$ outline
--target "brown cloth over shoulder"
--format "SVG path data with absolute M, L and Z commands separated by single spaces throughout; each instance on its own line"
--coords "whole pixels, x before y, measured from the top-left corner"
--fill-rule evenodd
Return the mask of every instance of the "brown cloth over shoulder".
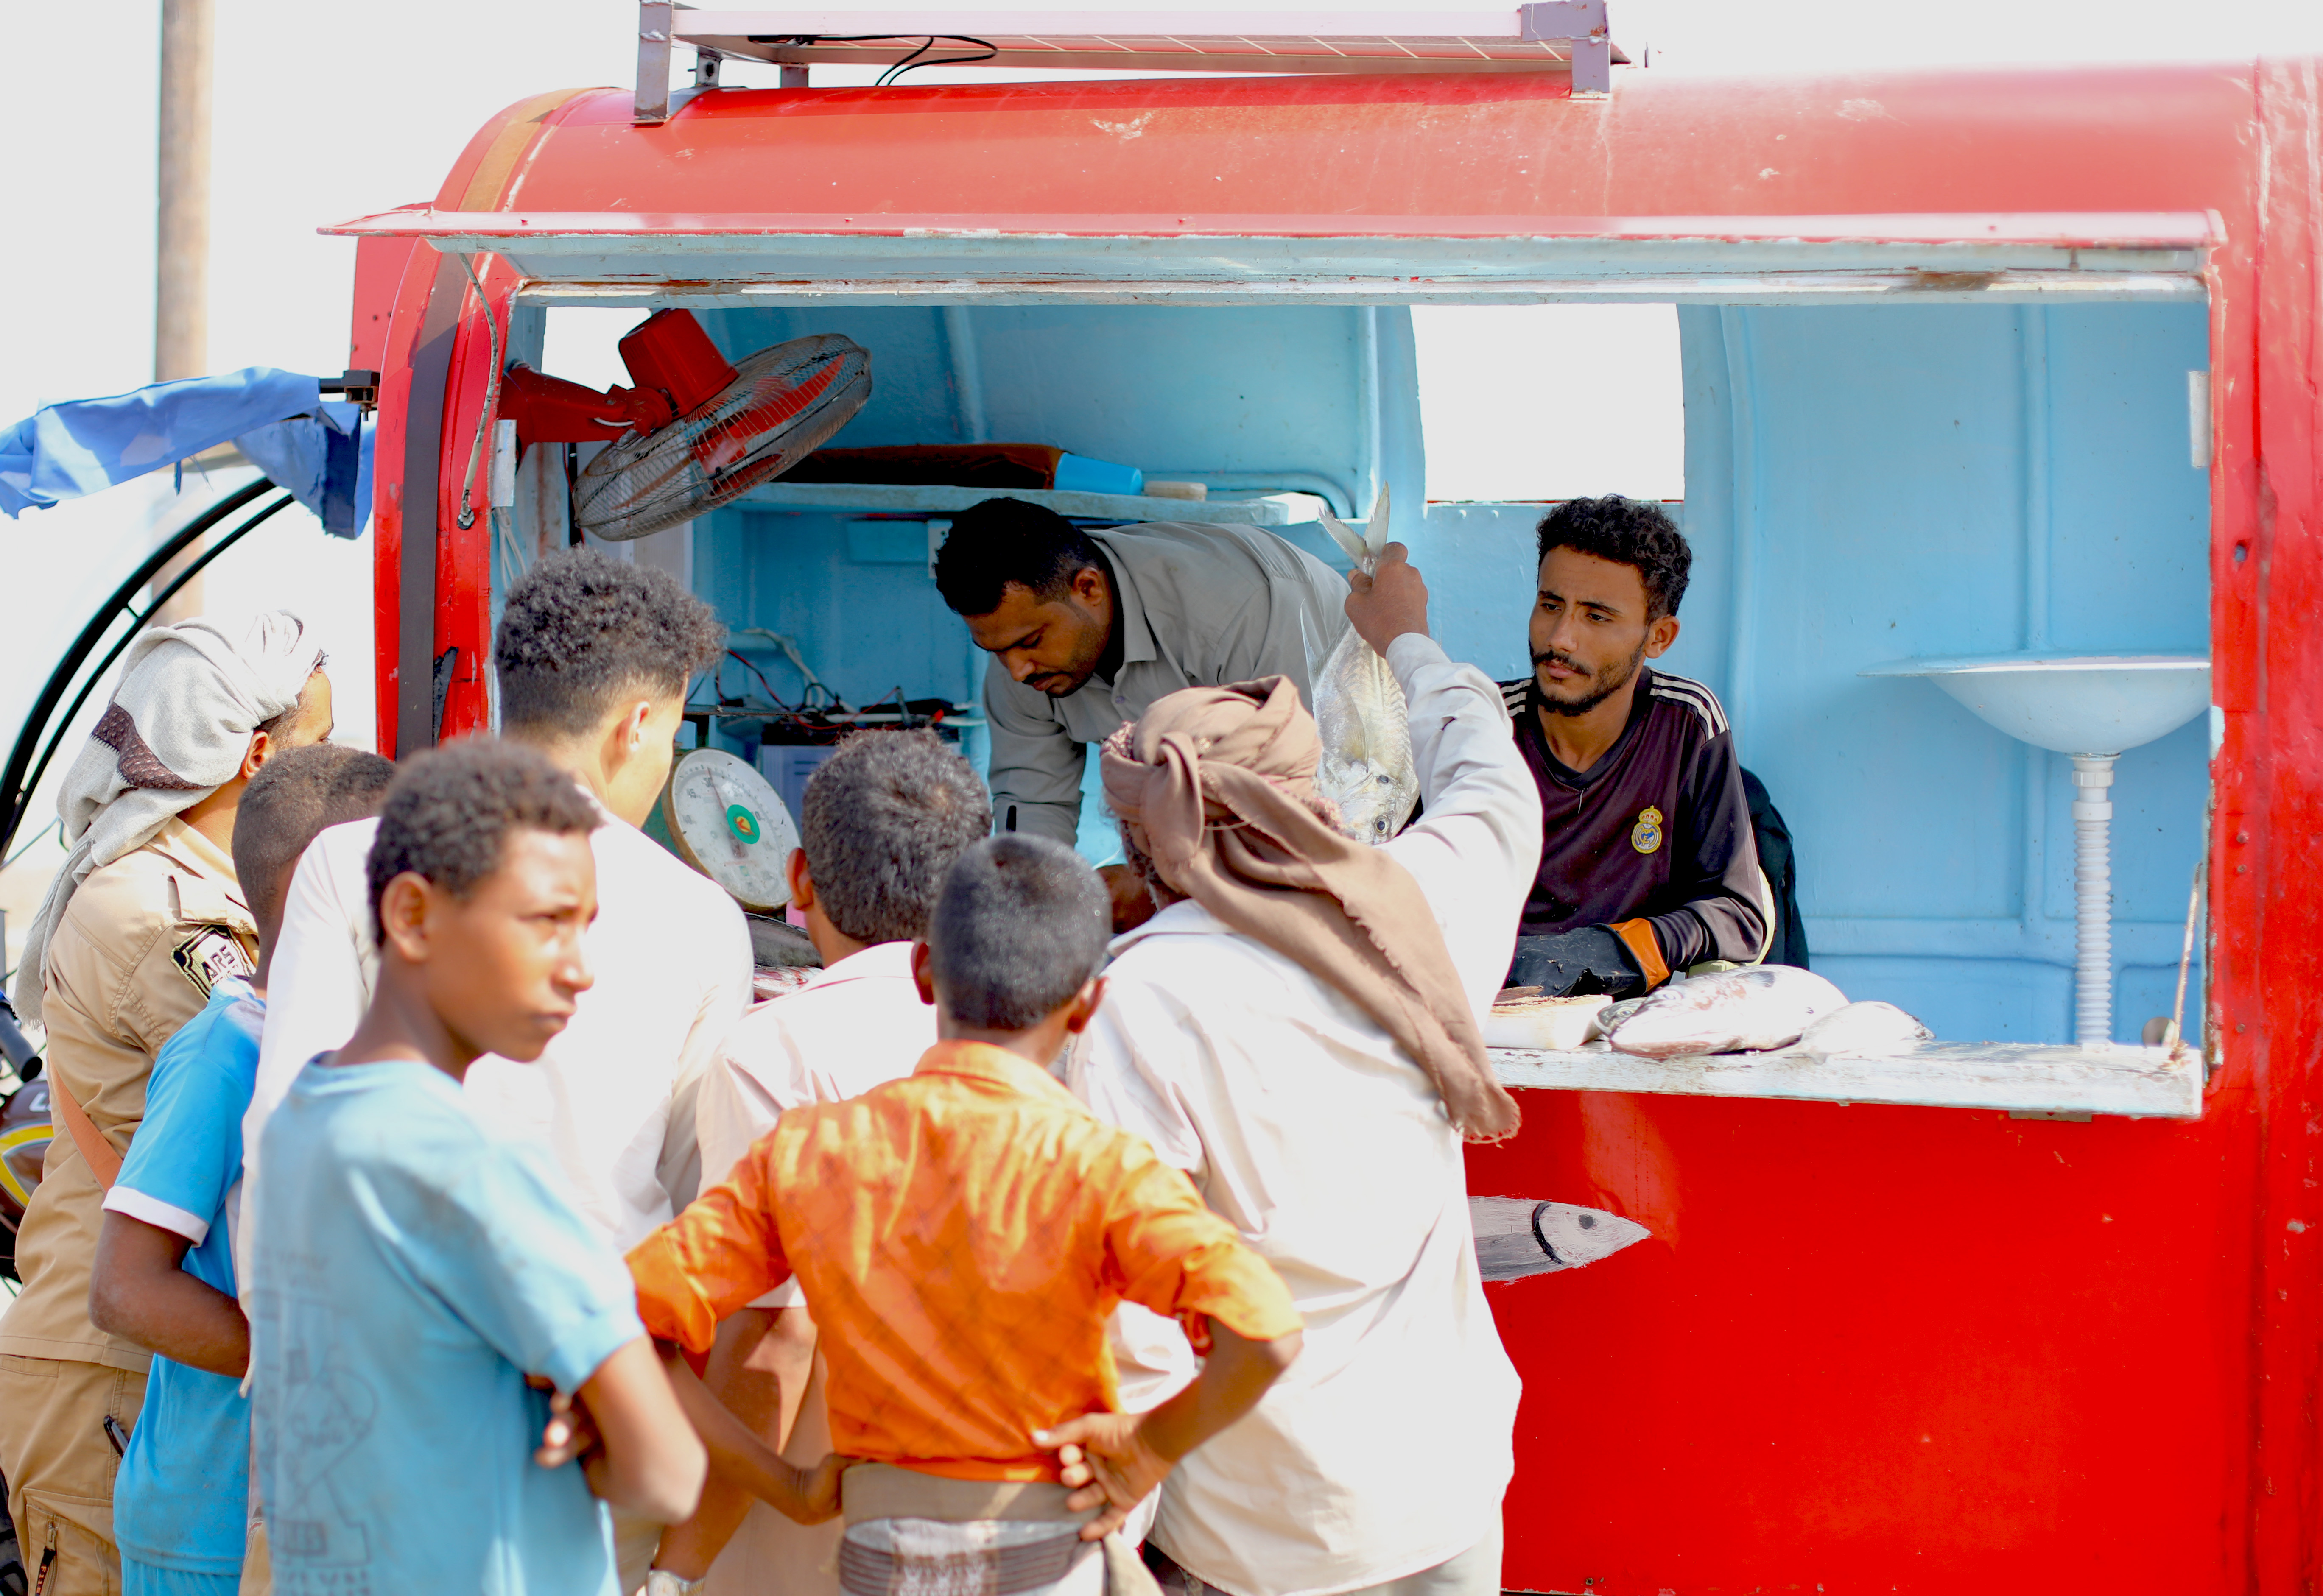
M 1388 853 L 1346 837 L 1321 820 L 1311 807 L 1319 748 L 1317 726 L 1287 677 L 1183 690 L 1159 699 L 1138 721 L 1117 731 L 1103 745 L 1102 773 L 1107 802 L 1169 886 L 1194 899 L 1231 928 L 1292 959 L 1360 1005 L 1430 1075 L 1459 1133 L 1471 1142 L 1504 1140 L 1518 1129 L 1520 1110 L 1490 1070 L 1479 1029 L 1432 910 L 1413 877 Z

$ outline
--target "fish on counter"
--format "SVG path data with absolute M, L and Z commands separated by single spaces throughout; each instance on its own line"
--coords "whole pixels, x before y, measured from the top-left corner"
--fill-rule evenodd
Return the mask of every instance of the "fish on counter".
M 1898 1006 L 1880 1001 L 1859 1001 L 1817 1019 L 1805 1030 L 1796 1045 L 1796 1050 L 1823 1056 L 1840 1054 L 1882 1056 L 1905 1051 L 1934 1038 L 1932 1029 Z
M 1409 821 L 1420 795 L 1411 749 L 1407 705 L 1401 688 L 1383 658 L 1350 627 L 1313 674 L 1315 714 L 1322 750 L 1316 775 L 1318 789 L 1337 805 L 1347 833 L 1374 845 L 1392 839 Z M 1327 531 L 1363 572 L 1370 574 L 1389 539 L 1390 499 L 1383 486 L 1363 537 L 1325 511 L 1320 519 Z
M 1828 979 L 1795 967 L 1766 965 L 1675 980 L 1645 998 L 1607 1030 L 1614 1050 L 1658 1059 L 1699 1054 L 1778 1050 L 1797 1042 L 1816 1021 L 1849 1006 L 1845 995 Z
M 1612 1001 L 1607 995 L 1544 996 L 1538 986 L 1505 988 L 1496 996 L 1481 1029 L 1486 1047 L 1550 1051 L 1571 1050 L 1604 1033 L 1600 1019 Z
M 754 968 L 752 987 L 754 1001 L 766 1002 L 799 989 L 822 972 L 822 959 L 805 932 L 771 915 L 745 913 L 745 919 L 752 944 Z

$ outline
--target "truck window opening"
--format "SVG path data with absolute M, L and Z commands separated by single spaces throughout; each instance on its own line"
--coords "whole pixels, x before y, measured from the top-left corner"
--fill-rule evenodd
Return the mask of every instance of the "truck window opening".
M 1427 496 L 1430 501 L 1508 502 L 1559 500 L 1618 492 L 1638 499 L 1679 500 L 1685 497 L 1685 416 L 1677 313 L 1675 305 L 1551 304 L 1527 306 L 1416 307 L 1411 310 L 1427 462 Z

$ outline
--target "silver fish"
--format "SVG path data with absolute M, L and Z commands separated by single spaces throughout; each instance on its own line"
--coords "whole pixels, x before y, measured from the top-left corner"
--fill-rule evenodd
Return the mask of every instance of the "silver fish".
M 1315 713 L 1322 748 L 1317 774 L 1318 789 L 1338 806 L 1347 834 L 1374 845 L 1389 840 L 1407 823 L 1418 801 L 1420 788 L 1413 763 L 1405 697 L 1387 663 L 1350 627 L 1313 674 Z M 1389 494 L 1382 487 L 1363 537 L 1326 511 L 1320 518 L 1326 529 L 1363 572 L 1370 574 L 1388 540 Z
M 1610 1030 L 1609 1041 L 1615 1050 L 1658 1059 L 1698 1054 L 1772 1050 L 1790 1047 L 1816 1020 L 1848 1006 L 1843 993 L 1825 978 L 1793 966 L 1761 966 L 1676 980 L 1648 996 Z
M 1880 1056 L 1902 1052 L 1933 1038 L 1933 1032 L 1919 1020 L 1894 1004 L 1878 1001 L 1862 1001 L 1850 1004 L 1815 1021 L 1804 1031 L 1797 1045 L 1797 1050 L 1819 1055 L 1847 1054 Z

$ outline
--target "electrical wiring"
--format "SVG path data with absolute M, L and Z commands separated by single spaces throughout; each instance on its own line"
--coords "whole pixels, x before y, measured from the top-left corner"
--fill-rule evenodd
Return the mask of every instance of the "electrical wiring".
M 748 35 L 750 42 L 809 46 L 818 43 L 870 43 L 916 37 L 924 41 L 906 57 L 886 68 L 875 80 L 875 87 L 890 87 L 905 72 L 925 67 L 976 63 L 996 58 L 997 47 L 987 41 L 966 35 L 912 35 L 908 34 L 845 35 L 801 34 L 797 35 Z M 972 46 L 982 53 L 922 60 L 941 41 Z
M 470 258 L 464 253 L 458 257 L 476 293 L 487 326 L 491 360 L 491 374 L 486 400 L 479 419 L 463 485 L 456 524 L 464 530 L 473 525 L 475 515 L 470 500 L 485 440 L 497 409 L 502 373 L 500 331 L 485 290 Z
M 736 629 L 734 635 L 761 637 L 782 653 L 804 681 L 801 707 L 817 707 L 814 695 L 820 693 L 823 702 L 821 708 L 842 707 L 837 694 L 823 683 L 806 662 L 794 639 L 765 628 L 747 627 Z
M 725 656 L 740 664 L 756 677 L 772 702 L 780 709 L 791 711 L 804 707 L 789 704 L 772 685 L 762 671 L 744 656 L 730 648 L 725 651 Z M 726 702 L 722 689 L 722 682 L 718 679 L 722 674 L 722 659 L 713 673 L 712 690 L 721 703 Z
M 755 720 L 760 724 L 763 740 L 772 743 L 828 744 L 863 726 L 892 723 L 901 729 L 931 729 L 946 724 L 954 706 L 939 700 L 910 700 L 900 683 L 886 697 L 852 710 L 807 665 L 794 638 L 762 627 L 734 628 L 732 636 L 758 637 L 785 656 L 805 683 L 801 702 L 786 701 L 752 659 L 730 647 L 688 694 L 689 711 L 730 720 Z M 743 697 L 728 697 L 722 686 L 722 669 L 728 658 L 739 664 L 755 678 L 768 702 L 763 708 Z M 693 694 L 705 685 L 712 702 L 700 704 Z
M 931 35 L 914 53 L 890 67 L 875 80 L 875 87 L 890 87 L 905 72 L 923 67 L 975 63 L 993 59 L 998 54 L 996 48 L 987 41 L 962 35 Z M 945 57 L 923 60 L 920 59 L 934 49 L 939 39 L 950 40 L 980 48 L 982 54 Z

